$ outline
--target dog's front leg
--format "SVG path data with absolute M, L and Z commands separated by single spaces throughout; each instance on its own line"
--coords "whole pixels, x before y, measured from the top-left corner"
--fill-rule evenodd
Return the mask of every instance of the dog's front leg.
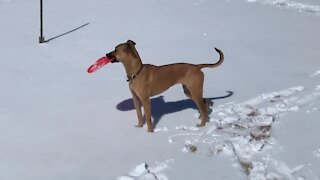
M 132 95 L 133 97 L 134 107 L 135 107 L 138 119 L 138 123 L 137 127 L 139 127 L 139 128 L 143 126 L 142 116 L 141 107 L 141 103 L 137 95 L 131 90 Z
M 153 132 L 153 128 L 151 120 L 151 105 L 150 98 L 148 97 L 144 98 L 143 97 L 142 103 L 144 110 L 146 122 L 147 124 L 148 132 Z

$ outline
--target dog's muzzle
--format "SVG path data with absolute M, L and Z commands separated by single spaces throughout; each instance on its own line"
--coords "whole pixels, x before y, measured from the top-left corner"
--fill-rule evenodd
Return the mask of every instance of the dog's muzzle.
M 111 63 L 119 63 L 119 61 L 115 59 L 112 59 Z
M 109 59 L 111 59 L 111 63 L 118 63 L 119 61 L 112 55 L 110 54 L 112 53 L 108 53 L 107 55 L 106 53 L 106 57 Z

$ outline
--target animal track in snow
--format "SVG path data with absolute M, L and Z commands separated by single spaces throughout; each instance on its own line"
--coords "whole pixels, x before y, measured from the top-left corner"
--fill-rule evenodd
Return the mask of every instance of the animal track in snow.
M 272 136 L 272 131 L 277 122 L 280 122 L 281 117 L 304 108 L 308 114 L 318 110 L 320 102 L 320 85 L 312 89 L 307 89 L 302 86 L 298 86 L 274 92 L 262 94 L 241 103 L 237 103 L 233 102 L 214 107 L 210 116 L 209 123 L 203 128 L 191 127 L 184 125 L 177 126 L 174 130 L 166 127 L 155 129 L 155 132 L 166 132 L 171 134 L 168 137 L 168 143 L 180 146 L 182 153 L 190 154 L 201 153 L 209 157 L 213 157 L 222 154 L 230 157 L 233 161 L 234 165 L 250 179 L 262 179 L 303 179 L 306 177 L 314 178 L 313 174 L 304 174 L 305 165 L 299 165 L 295 167 L 290 167 L 284 162 L 274 159 L 268 154 L 268 150 L 275 148 L 276 141 Z M 164 170 L 168 168 L 173 162 L 172 158 L 163 162 L 156 162 L 156 165 L 150 166 L 146 163 L 142 163 L 138 165 L 126 175 L 118 177 L 118 180 L 166 180 L 169 178 L 164 174 Z M 313 153 L 315 157 L 320 157 L 320 151 L 316 149 Z M 195 117 L 198 117 L 196 113 Z
M 118 177 L 118 180 L 168 180 L 168 178 L 163 174 L 160 172 L 162 171 L 170 167 L 170 166 L 174 161 L 173 159 L 169 159 L 162 162 L 159 162 L 157 161 L 155 166 L 150 167 L 147 163 L 144 162 L 138 165 L 127 174 L 129 175 L 126 175 Z
M 182 131 L 182 133 L 169 136 L 168 141 L 170 144 L 175 143 L 182 143 L 182 152 L 193 153 L 204 153 L 210 157 L 222 153 L 229 155 L 234 158 L 236 165 L 251 179 L 291 178 L 297 172 L 303 168 L 299 166 L 293 169 L 288 168 L 285 163 L 276 160 L 266 156 L 257 158 L 257 155 L 262 153 L 267 149 L 273 148 L 275 141 L 272 137 L 272 130 L 275 123 L 273 122 L 278 122 L 281 117 L 289 113 L 298 111 L 304 107 L 311 108 L 314 112 L 316 109 L 315 105 L 320 98 L 320 88 L 306 89 L 302 86 L 294 87 L 274 92 L 262 94 L 256 97 L 242 103 L 229 103 L 214 107 L 209 122 L 206 127 L 195 130 L 186 126 L 180 126 L 175 129 Z

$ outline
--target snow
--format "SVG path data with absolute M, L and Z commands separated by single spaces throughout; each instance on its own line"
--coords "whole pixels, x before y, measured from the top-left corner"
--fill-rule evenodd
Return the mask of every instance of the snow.
M 39 0 L 0 0 L 0 80 L 1 84 L 0 103 L 0 180 L 102 179 L 135 180 L 202 179 L 269 179 L 320 179 L 320 138 L 319 134 L 320 120 L 320 67 L 319 0 L 240 0 L 221 0 L 217 1 L 203 0 L 142 0 L 138 1 L 120 0 L 80 0 L 76 2 L 59 0 L 44 2 L 44 35 L 49 42 L 38 45 L 39 27 Z M 137 120 L 123 67 L 119 64 L 108 64 L 91 75 L 85 70 L 105 53 L 113 50 L 116 45 L 129 39 L 134 40 L 143 62 L 158 65 L 177 62 L 200 63 L 214 62 L 218 57 L 213 47 L 221 49 L 225 55 L 224 65 L 214 69 L 202 69 L 205 75 L 204 96 L 213 102 L 209 121 L 203 129 L 196 127 L 199 115 L 195 105 L 185 97 L 181 86 L 174 86 L 164 93 L 152 99 L 152 116 L 156 123 L 155 133 L 147 133 L 146 127 L 136 129 Z
M 143 180 L 168 180 L 168 177 L 160 172 L 163 171 L 163 170 L 169 168 L 170 164 L 174 163 L 172 159 L 168 159 L 163 162 L 156 162 L 156 165 L 153 167 L 148 167 L 150 166 L 146 163 L 145 162 L 140 164 L 133 169 L 128 175 L 118 177 L 118 180 L 136 180 L 134 179 Z
M 320 6 L 316 5 L 305 4 L 309 2 L 302 1 L 303 3 L 296 2 L 292 1 L 284 0 L 246 0 L 249 2 L 259 2 L 265 4 L 267 4 L 280 7 L 282 8 L 286 8 L 292 10 L 301 12 L 308 13 L 316 15 L 320 15 Z M 315 2 L 312 3 L 316 3 L 316 0 Z

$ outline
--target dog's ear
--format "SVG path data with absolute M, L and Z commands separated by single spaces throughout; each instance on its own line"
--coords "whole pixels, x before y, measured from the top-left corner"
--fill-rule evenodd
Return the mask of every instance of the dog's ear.
M 127 48 L 128 52 L 132 54 L 134 58 L 139 58 L 138 52 L 136 51 L 135 46 L 136 43 L 134 41 L 130 40 L 128 40 L 127 43 Z
M 132 45 L 135 46 L 136 44 L 134 41 L 130 40 L 128 40 L 127 43 Z

